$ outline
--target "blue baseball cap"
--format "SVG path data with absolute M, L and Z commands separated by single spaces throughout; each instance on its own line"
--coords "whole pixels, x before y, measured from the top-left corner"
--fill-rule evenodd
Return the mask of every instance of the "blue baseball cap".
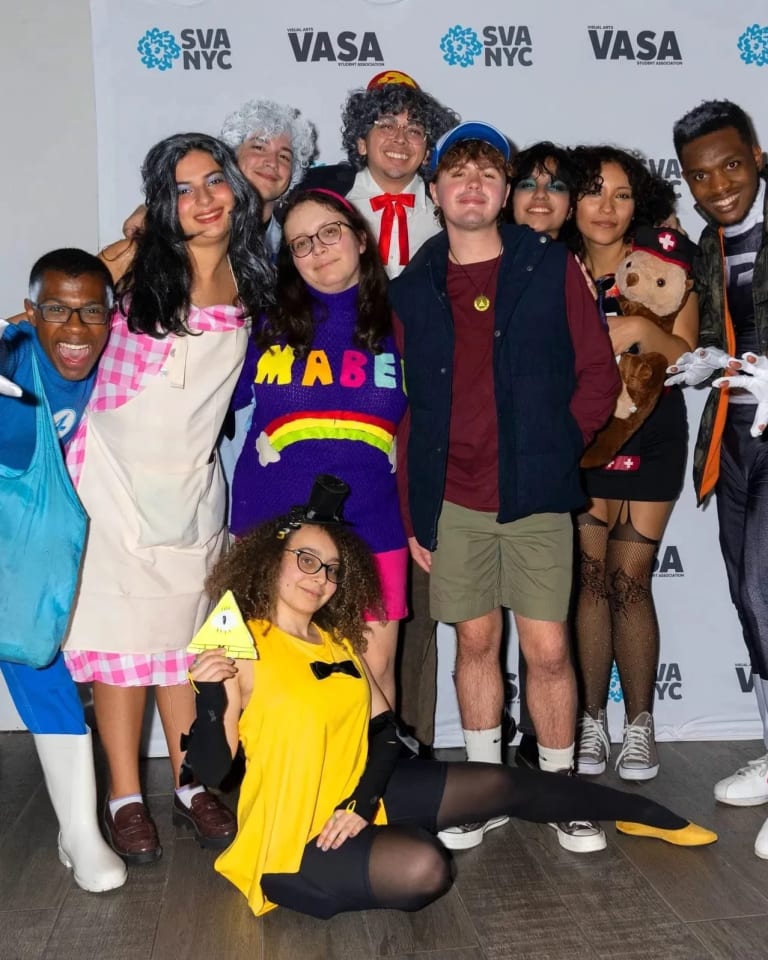
M 492 125 L 478 121 L 466 121 L 448 131 L 438 140 L 432 152 L 430 164 L 430 172 L 434 173 L 443 156 L 452 146 L 463 141 L 474 140 L 482 141 L 500 152 L 508 163 L 511 156 L 511 149 L 509 141 L 501 131 Z

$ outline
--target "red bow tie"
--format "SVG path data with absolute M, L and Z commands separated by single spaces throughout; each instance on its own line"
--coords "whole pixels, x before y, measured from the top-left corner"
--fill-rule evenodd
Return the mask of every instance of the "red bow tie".
M 389 259 L 392 233 L 395 217 L 397 215 L 400 264 L 403 266 L 409 263 L 409 249 L 406 207 L 414 208 L 415 202 L 415 194 L 409 193 L 403 193 L 397 194 L 385 193 L 369 199 L 373 212 L 383 211 L 379 236 L 379 250 L 382 263 L 386 265 Z

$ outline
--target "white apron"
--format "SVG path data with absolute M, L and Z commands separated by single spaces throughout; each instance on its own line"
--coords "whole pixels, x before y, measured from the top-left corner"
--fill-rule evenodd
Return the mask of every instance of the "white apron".
M 77 491 L 91 519 L 82 573 L 82 581 L 65 649 L 133 654 L 161 653 L 185 648 L 208 615 L 209 603 L 203 583 L 225 544 L 226 489 L 215 446 L 244 358 L 248 336 L 245 326 L 232 330 L 171 337 L 173 345 L 161 372 L 148 378 L 139 393 L 116 409 L 89 412 L 84 460 Z

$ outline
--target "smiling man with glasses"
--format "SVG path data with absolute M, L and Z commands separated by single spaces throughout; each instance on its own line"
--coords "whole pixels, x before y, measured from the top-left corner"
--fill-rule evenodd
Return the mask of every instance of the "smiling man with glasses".
M 351 91 L 342 112 L 342 142 L 348 158 L 347 163 L 311 168 L 304 182 L 304 188 L 325 187 L 345 197 L 359 208 L 378 241 L 380 256 L 390 278 L 398 275 L 425 241 L 439 230 L 431 200 L 425 188 L 422 174 L 434 143 L 457 122 L 457 115 L 420 89 L 413 79 L 401 71 L 389 70 L 375 76 L 364 90 Z

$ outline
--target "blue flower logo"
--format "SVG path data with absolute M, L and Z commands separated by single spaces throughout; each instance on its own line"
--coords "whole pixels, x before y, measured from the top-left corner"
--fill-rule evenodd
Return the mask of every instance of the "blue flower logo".
M 146 31 L 137 44 L 137 50 L 141 55 L 141 62 L 149 69 L 156 68 L 164 72 L 173 66 L 173 61 L 179 59 L 181 50 L 173 34 L 169 30 L 162 31 L 156 27 Z
M 610 678 L 609 693 L 608 695 L 610 700 L 616 703 L 620 703 L 623 699 L 623 693 L 620 682 L 617 667 L 615 663 L 613 663 Z
M 440 47 L 443 52 L 443 59 L 450 65 L 458 65 L 465 68 L 473 65 L 475 59 L 482 52 L 483 46 L 479 39 L 477 34 L 472 28 L 455 25 L 441 38 Z
M 768 65 L 768 27 L 753 24 L 744 31 L 739 38 L 737 43 L 740 58 L 745 64 L 761 66 Z

